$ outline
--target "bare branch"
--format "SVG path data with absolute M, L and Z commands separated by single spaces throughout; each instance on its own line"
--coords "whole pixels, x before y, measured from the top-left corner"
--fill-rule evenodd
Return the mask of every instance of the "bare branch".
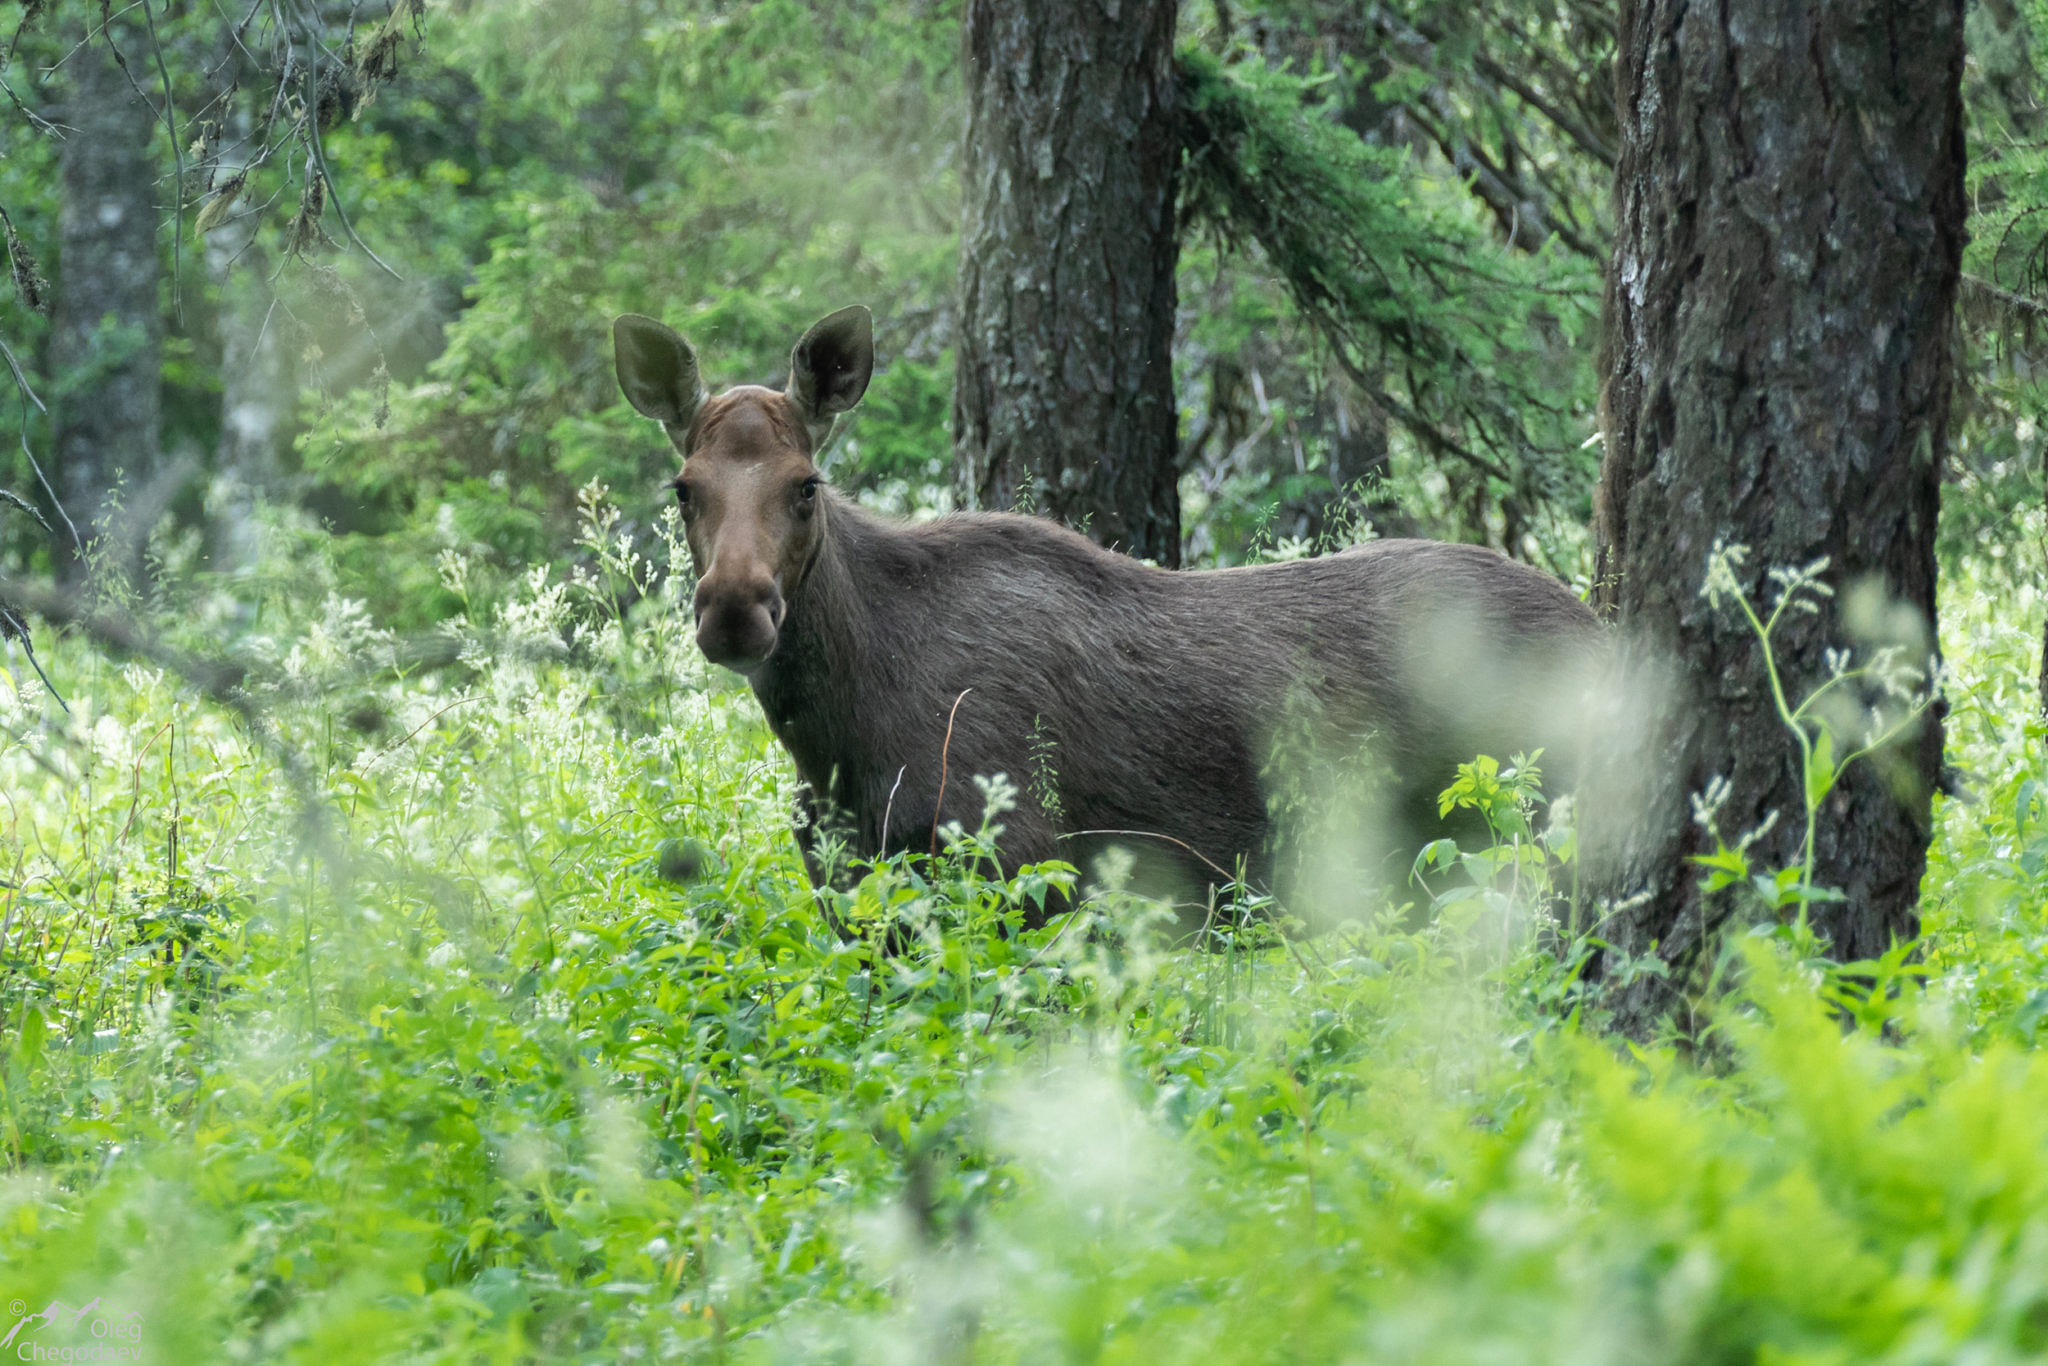
M 67 702 L 43 669 L 36 655 L 28 625 L 4 598 L 0 596 L 0 641 L 18 640 L 29 662 L 46 689 L 68 716 L 70 712 Z M 15 495 L 8 494 L 12 500 Z
M 20 363 L 4 338 L 0 338 L 0 355 L 9 367 L 21 398 L 22 414 L 19 430 L 21 450 L 70 535 L 74 549 L 82 550 L 83 542 L 74 523 L 41 464 L 35 457 L 28 441 L 29 406 L 32 402 L 37 411 L 47 412 L 45 405 L 35 393 Z
M 173 204 L 173 298 L 174 314 L 182 325 L 182 290 L 181 286 L 183 214 L 186 189 L 184 154 L 176 123 L 175 93 L 155 25 L 153 11 L 145 0 L 142 9 L 164 92 L 163 115 L 172 150 L 176 177 Z
M 317 41 L 317 25 L 309 18 L 306 25 L 308 50 L 304 70 L 305 123 L 315 167 L 347 237 L 381 269 L 395 280 L 403 282 L 404 277 L 375 253 L 356 231 L 346 212 L 325 157 L 319 127 L 317 64 L 312 51 Z
M 2048 302 L 2004 288 L 1990 280 L 1965 271 L 1961 277 L 1961 283 L 1966 291 L 2018 313 L 2034 318 L 2048 318 Z
M 40 511 L 30 502 L 9 490 L 0 487 L 0 501 L 11 505 L 33 517 L 43 528 L 48 533 L 54 536 L 54 529 Z

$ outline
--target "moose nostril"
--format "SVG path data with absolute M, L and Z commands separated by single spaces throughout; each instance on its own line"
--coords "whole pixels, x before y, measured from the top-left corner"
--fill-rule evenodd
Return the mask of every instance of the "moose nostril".
M 778 630 L 786 616 L 786 606 L 778 587 L 771 578 L 759 582 L 744 584 L 702 582 L 693 597 L 693 616 L 700 629 L 708 622 L 757 613 L 766 618 L 770 631 Z

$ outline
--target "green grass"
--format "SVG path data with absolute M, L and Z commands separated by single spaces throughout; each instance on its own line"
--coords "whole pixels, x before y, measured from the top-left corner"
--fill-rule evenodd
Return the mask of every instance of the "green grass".
M 621 618 L 611 587 L 657 577 L 614 545 L 599 516 L 580 582 L 540 581 L 458 623 L 470 665 L 403 680 L 387 668 L 391 641 L 344 604 L 272 590 L 255 619 L 187 610 L 271 670 L 257 695 L 270 735 L 149 668 L 111 662 L 75 639 L 38 638 L 71 715 L 0 681 L 0 1299 L 139 1310 L 145 1361 L 551 1360 L 1648 1362 L 2000 1362 L 2048 1354 L 2048 1065 L 2034 1048 L 2048 1000 L 2048 765 L 2030 693 L 2040 603 L 1963 565 L 1945 590 L 1953 757 L 1971 773 L 1975 803 L 1944 801 L 1926 896 L 1925 980 L 1839 1024 L 1840 984 L 1765 933 L 1738 943 L 1709 1063 L 1616 1042 L 1541 937 L 1473 911 L 1416 930 L 1369 924 L 1287 946 L 1256 926 L 1191 955 L 1147 948 L 1142 903 L 1106 895 L 1082 925 L 999 933 L 1058 870 L 991 883 L 970 831 L 935 877 L 882 868 L 836 913 L 870 927 L 886 912 L 922 927 L 912 951 L 881 959 L 827 931 L 785 831 L 791 775 L 748 694 L 698 660 L 658 595 Z

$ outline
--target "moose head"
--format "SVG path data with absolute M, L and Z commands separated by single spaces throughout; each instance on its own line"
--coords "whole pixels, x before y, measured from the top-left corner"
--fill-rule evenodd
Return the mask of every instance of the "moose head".
M 789 596 L 804 578 L 823 543 L 827 504 L 815 460 L 838 415 L 852 408 L 867 390 L 873 367 L 872 320 L 867 308 L 855 306 L 836 311 L 813 325 L 794 346 L 785 390 L 744 384 L 707 397 L 695 352 L 680 334 L 652 317 L 623 314 L 613 324 L 617 373 L 622 390 L 638 413 L 660 422 L 684 461 L 674 483 L 698 580 L 693 603 L 698 643 L 708 659 L 744 673 L 759 667 L 776 648 Z

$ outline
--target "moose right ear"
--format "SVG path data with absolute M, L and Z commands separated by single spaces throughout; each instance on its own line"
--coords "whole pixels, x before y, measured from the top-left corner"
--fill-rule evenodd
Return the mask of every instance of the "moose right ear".
M 628 313 L 616 318 L 613 325 L 616 371 L 623 394 L 638 412 L 671 428 L 687 429 L 705 396 L 694 351 L 681 335 L 663 323 L 646 316 Z
M 816 323 L 799 339 L 791 355 L 791 373 L 787 392 L 795 402 L 816 443 L 821 442 L 836 416 L 856 406 L 871 380 L 874 362 L 872 316 L 867 308 L 857 305 L 836 311 Z

